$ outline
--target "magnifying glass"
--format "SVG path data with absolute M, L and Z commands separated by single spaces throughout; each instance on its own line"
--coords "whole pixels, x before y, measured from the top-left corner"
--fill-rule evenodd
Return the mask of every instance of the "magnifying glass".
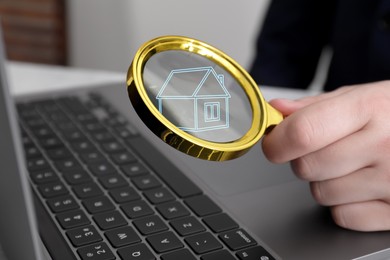
M 163 36 L 151 40 L 145 43 L 137 52 L 128 71 L 127 78 L 127 88 L 130 101 L 139 116 L 149 129 L 166 143 L 180 151 L 197 158 L 213 161 L 223 161 L 236 158 L 246 153 L 252 146 L 256 144 L 265 133 L 283 120 L 283 116 L 266 102 L 262 96 L 257 85 L 247 72 L 236 62 L 226 54 L 216 48 L 196 39 L 180 36 Z

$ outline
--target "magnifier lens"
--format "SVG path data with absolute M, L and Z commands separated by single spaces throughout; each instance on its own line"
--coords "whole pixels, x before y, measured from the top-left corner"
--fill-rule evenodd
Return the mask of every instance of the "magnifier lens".
M 252 146 L 256 144 L 269 127 L 278 124 L 283 120 L 283 116 L 269 105 L 263 98 L 257 85 L 245 70 L 231 58 L 217 49 L 203 42 L 191 38 L 180 36 L 163 36 L 151 40 L 144 44 L 137 52 L 128 71 L 127 78 L 128 94 L 134 108 L 143 121 L 158 137 L 171 146 L 180 151 L 197 158 L 216 161 L 222 161 L 236 158 L 246 153 Z
M 143 81 L 146 92 L 150 100 L 162 115 L 175 126 L 195 137 L 208 141 L 220 143 L 232 142 L 241 138 L 248 132 L 252 123 L 252 110 L 247 96 L 235 78 L 227 71 L 209 59 L 198 54 L 180 50 L 169 50 L 153 54 L 145 64 L 143 72 Z

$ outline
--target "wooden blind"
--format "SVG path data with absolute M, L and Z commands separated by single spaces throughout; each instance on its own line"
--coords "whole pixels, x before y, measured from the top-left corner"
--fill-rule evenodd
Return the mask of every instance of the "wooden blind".
M 10 60 L 66 65 L 66 35 L 65 12 L 65 0 L 0 0 L 0 14 L 6 48 L 7 58 Z

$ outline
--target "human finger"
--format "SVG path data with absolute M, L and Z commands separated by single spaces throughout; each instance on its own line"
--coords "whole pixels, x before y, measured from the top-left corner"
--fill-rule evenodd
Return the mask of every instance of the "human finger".
M 297 111 L 286 118 L 267 135 L 263 138 L 263 150 L 266 156 L 270 161 L 278 163 L 286 162 L 320 149 L 334 142 L 359 130 L 370 120 L 370 110 L 363 105 L 362 106 L 361 97 L 364 93 L 348 91 L 348 92 L 309 105 Z
M 299 178 L 309 181 L 319 181 L 337 178 L 366 167 L 370 165 L 377 160 L 375 148 L 376 146 L 378 136 L 373 135 L 369 130 L 364 129 L 339 140 L 321 149 L 298 158 L 291 162 L 292 169 Z
M 348 229 L 360 231 L 379 231 L 390 230 L 390 205 L 384 201 L 378 200 L 373 200 L 375 201 L 370 201 L 355 203 L 341 205 L 335 206 L 331 208 L 332 216 L 335 222 L 340 226 Z
M 386 180 L 386 175 L 381 173 L 376 167 L 368 167 L 338 178 L 321 181 L 310 182 L 311 192 L 315 200 L 321 205 L 330 206 L 353 203 L 364 201 L 369 201 L 373 200 L 390 198 L 390 191 L 388 188 L 388 183 Z

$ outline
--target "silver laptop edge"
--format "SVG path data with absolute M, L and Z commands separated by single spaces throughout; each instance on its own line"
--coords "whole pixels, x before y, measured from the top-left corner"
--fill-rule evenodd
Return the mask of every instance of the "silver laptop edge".
M 2 208 L 0 216 L 0 242 L 5 255 L 10 259 L 42 259 L 38 232 L 36 222 L 36 216 L 34 210 L 33 201 L 30 190 L 25 164 L 17 118 L 13 100 L 11 96 L 6 77 L 4 61 L 5 61 L 5 53 L 2 38 L 2 32 L 0 27 L 0 83 L 1 87 L 0 94 L 0 118 L 10 124 L 0 124 L 0 143 L 2 147 L 0 149 L 0 160 L 1 170 L 0 177 L 0 207 Z M 15 194 L 10 198 L 9 194 Z

